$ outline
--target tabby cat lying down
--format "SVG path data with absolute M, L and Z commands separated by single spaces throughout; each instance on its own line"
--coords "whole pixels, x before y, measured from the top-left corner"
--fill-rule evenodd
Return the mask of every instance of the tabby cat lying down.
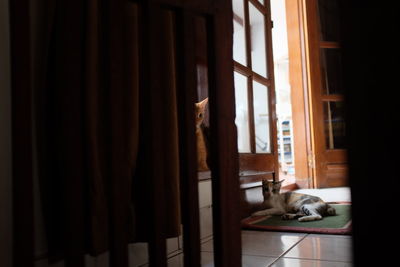
M 271 208 L 259 211 L 252 214 L 252 216 L 278 215 L 282 215 L 282 219 L 287 220 L 298 218 L 298 221 L 303 222 L 308 221 L 321 220 L 323 216 L 334 215 L 336 214 L 336 210 L 320 198 L 315 196 L 293 192 L 287 192 L 280 194 L 281 183 L 284 181 L 275 182 L 264 180 L 262 185 L 264 200 L 264 204 Z

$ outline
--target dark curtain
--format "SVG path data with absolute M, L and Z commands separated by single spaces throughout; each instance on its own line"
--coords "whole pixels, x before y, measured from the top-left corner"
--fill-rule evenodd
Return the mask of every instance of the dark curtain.
M 143 45 L 140 21 L 140 8 L 127 1 L 103 1 L 95 0 L 73 1 L 45 1 L 34 2 L 35 10 L 42 16 L 34 23 L 37 45 L 34 56 L 36 65 L 35 76 L 35 113 L 38 159 L 38 170 L 45 225 L 50 259 L 72 258 L 83 253 L 97 255 L 108 250 L 124 250 L 127 243 L 139 240 L 145 241 L 149 232 L 148 211 L 155 207 L 148 206 L 148 196 L 158 185 L 154 182 L 148 182 L 147 168 L 156 168 L 162 163 L 165 175 L 161 177 L 165 197 L 158 207 L 166 210 L 165 237 L 178 236 L 180 228 L 177 117 L 175 82 L 175 49 L 172 18 L 167 16 L 166 24 L 169 30 L 164 37 L 166 45 L 162 47 L 164 76 L 159 78 L 163 80 L 165 97 L 160 110 L 160 119 L 149 123 L 162 123 L 165 130 L 163 141 L 165 148 L 162 156 L 163 162 L 152 162 L 152 156 L 143 158 L 152 137 L 143 135 L 148 124 L 146 110 L 141 104 L 146 88 L 140 86 L 141 64 L 147 60 L 139 57 Z

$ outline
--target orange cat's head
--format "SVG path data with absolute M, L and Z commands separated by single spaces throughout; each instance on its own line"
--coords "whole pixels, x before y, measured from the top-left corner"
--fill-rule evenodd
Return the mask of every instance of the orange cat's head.
M 200 102 L 196 103 L 195 106 L 195 115 L 196 127 L 200 127 L 201 123 L 203 122 L 206 108 L 208 102 L 208 98 L 206 98 Z

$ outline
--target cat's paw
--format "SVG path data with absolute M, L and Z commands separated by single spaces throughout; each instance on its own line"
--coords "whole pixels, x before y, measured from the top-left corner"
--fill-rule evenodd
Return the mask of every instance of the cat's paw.
M 306 216 L 298 218 L 298 221 L 301 222 L 313 221 L 317 220 L 321 220 L 322 218 L 322 216 L 318 215 L 309 215 L 311 216 Z

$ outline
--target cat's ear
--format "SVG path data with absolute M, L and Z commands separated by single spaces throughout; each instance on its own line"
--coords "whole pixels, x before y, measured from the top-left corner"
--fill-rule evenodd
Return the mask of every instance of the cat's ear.
M 273 187 L 272 185 L 273 189 L 274 194 L 275 193 L 279 193 L 281 186 L 281 185 L 284 180 L 280 180 L 282 181 L 274 182 L 273 183 Z
M 206 98 L 200 102 L 196 104 L 202 109 L 206 109 L 205 108 L 208 102 L 208 97 Z

